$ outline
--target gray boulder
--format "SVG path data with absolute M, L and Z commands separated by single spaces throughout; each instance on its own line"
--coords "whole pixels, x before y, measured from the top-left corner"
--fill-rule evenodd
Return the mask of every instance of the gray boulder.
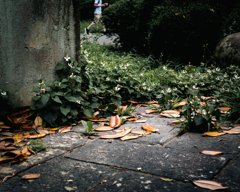
M 218 65 L 223 68 L 230 66 L 232 64 L 238 66 L 240 66 L 240 33 L 236 33 L 229 35 L 220 41 L 216 47 L 214 54 L 214 59 L 217 65 Z

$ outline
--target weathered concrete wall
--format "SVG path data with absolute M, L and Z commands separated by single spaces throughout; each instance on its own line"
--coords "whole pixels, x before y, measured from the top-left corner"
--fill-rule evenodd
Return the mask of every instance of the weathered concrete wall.
M 77 59 L 79 58 L 78 52 L 80 49 L 80 23 L 79 0 L 0 0 L 0 89 L 6 89 L 11 99 L 15 106 L 31 105 L 33 92 L 31 93 L 33 85 L 37 85 L 36 80 L 43 79 L 46 81 L 50 81 L 54 79 L 54 67 L 59 62 L 63 63 L 63 57 L 67 54 Z

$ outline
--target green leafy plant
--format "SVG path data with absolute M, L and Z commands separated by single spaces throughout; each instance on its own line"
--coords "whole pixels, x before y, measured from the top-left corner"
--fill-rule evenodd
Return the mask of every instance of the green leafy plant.
M 26 147 L 27 147 L 34 151 L 34 152 L 38 152 L 42 150 L 46 150 L 47 149 L 47 145 L 44 143 L 39 139 L 29 139 L 27 144 Z
M 91 121 L 87 121 L 87 122 L 83 120 L 81 120 L 82 123 L 86 130 L 85 129 L 85 133 L 88 135 L 90 135 L 97 134 L 93 131 L 97 128 L 94 129 L 93 127 L 93 123 Z
M 120 116 L 129 115 L 131 115 L 134 111 L 135 113 L 136 107 L 134 108 L 132 107 L 133 103 L 132 103 L 124 110 L 119 107 L 118 108 L 118 113 Z

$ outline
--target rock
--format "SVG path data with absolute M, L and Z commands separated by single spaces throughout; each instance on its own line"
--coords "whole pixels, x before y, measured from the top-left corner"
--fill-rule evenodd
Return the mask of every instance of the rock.
M 216 47 L 214 54 L 214 59 L 216 62 L 216 64 L 223 68 L 230 66 L 232 64 L 238 66 L 240 66 L 240 33 L 234 33 L 222 39 Z

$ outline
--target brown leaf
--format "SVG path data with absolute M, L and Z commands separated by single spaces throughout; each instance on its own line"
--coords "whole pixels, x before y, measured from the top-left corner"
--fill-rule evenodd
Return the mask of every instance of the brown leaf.
M 15 143 L 18 143 L 22 141 L 23 139 L 24 141 L 24 138 L 22 134 L 19 133 L 15 135 L 12 137 L 14 139 Z
M 146 135 L 151 133 L 152 132 L 142 131 L 131 131 L 132 134 L 138 134 L 142 136 Z
M 189 103 L 185 100 L 181 101 L 181 102 L 174 105 L 175 108 L 183 106 L 186 104 L 187 104 Z
M 9 151 L 17 149 L 15 148 L 17 147 L 12 146 L 6 147 L 5 145 L 5 141 L 2 141 L 0 144 L 0 150 L 3 151 Z
M 0 159 L 0 163 L 6 163 L 11 161 L 14 160 L 14 157 L 1 157 Z
M 157 113 L 159 111 L 156 109 L 151 109 L 144 111 L 148 114 L 153 113 Z
M 1 125 L 0 128 L 3 129 L 11 129 L 12 127 L 11 126 Z
M 181 13 L 175 13 L 176 16 L 180 14 Z
M 41 117 L 39 116 L 37 116 L 34 121 L 35 126 L 42 126 L 42 124 L 43 122 Z
M 104 127 L 99 127 L 94 130 L 98 131 L 108 131 L 113 130 L 113 128 L 109 126 L 102 126 Z
M 174 125 L 182 122 L 184 121 L 179 120 L 175 120 L 171 122 L 170 125 Z
M 8 132 L 0 132 L 0 135 L 7 136 L 11 136 L 12 138 L 13 134 L 14 133 Z
M 114 127 L 116 123 L 116 116 L 111 116 L 110 119 L 110 127 L 114 128 Z
M 134 123 L 145 123 L 147 121 L 145 120 L 138 120 L 134 121 Z
M 194 184 L 202 188 L 206 188 L 212 190 L 225 189 L 229 187 L 223 187 L 221 184 L 214 181 L 204 180 L 196 180 L 192 182 L 194 183 Z
M 27 131 L 28 132 L 24 132 L 23 135 L 29 135 L 31 134 Z
M 104 151 L 98 150 L 99 153 L 107 153 L 109 151 Z
M 71 131 L 72 127 L 73 126 L 68 126 L 64 127 L 58 130 L 59 133 L 62 133 Z
M 30 174 L 22 176 L 22 179 L 35 179 L 40 177 L 40 174 Z
M 110 139 L 122 137 L 126 135 L 131 132 L 132 128 L 128 127 L 124 129 L 124 131 L 111 135 L 104 135 L 98 137 L 100 138 Z
M 118 116 L 120 115 L 116 115 L 116 124 L 114 128 L 117 128 L 121 126 L 122 122 L 121 118 Z
M 57 131 L 49 130 L 48 133 L 51 134 L 55 134 L 56 132 Z
M 232 108 L 226 107 L 220 107 L 219 110 L 222 111 L 226 111 L 226 112 L 230 110 Z
M 156 128 L 150 125 L 146 124 L 147 125 L 142 125 L 142 128 L 148 132 L 157 132 L 157 130 L 155 129 Z
M 39 133 L 41 134 L 29 135 L 27 138 L 33 139 L 36 138 L 40 138 L 46 136 L 46 133 Z
M 125 136 L 121 138 L 119 138 L 123 141 L 127 140 L 136 139 L 140 137 L 138 136 L 127 136 L 129 135 Z
M 127 102 L 135 104 L 139 103 L 139 100 L 137 99 L 130 99 L 132 100 L 127 100 Z
M 227 133 L 221 132 L 206 132 L 202 135 L 205 136 L 220 136 L 225 134 Z
M 115 128 L 119 127 L 120 126 L 122 122 L 121 118 L 117 115 L 115 116 L 111 116 L 110 121 L 110 127 Z
M 208 150 L 204 150 L 200 152 L 203 154 L 216 156 L 215 155 L 223 154 L 223 152 L 219 151 L 212 151 Z
M 179 111 L 173 110 L 166 110 L 161 112 L 164 114 L 175 114 L 179 115 L 181 113 Z
M 27 118 L 33 115 L 34 114 L 34 110 L 33 112 L 29 107 L 20 107 L 15 109 L 15 113 L 12 114 L 6 117 L 10 120 L 8 121 L 10 121 L 15 124 L 23 124 L 27 122 L 26 118 Z
M 4 125 L 4 122 L 2 121 L 0 121 L 0 126 Z

